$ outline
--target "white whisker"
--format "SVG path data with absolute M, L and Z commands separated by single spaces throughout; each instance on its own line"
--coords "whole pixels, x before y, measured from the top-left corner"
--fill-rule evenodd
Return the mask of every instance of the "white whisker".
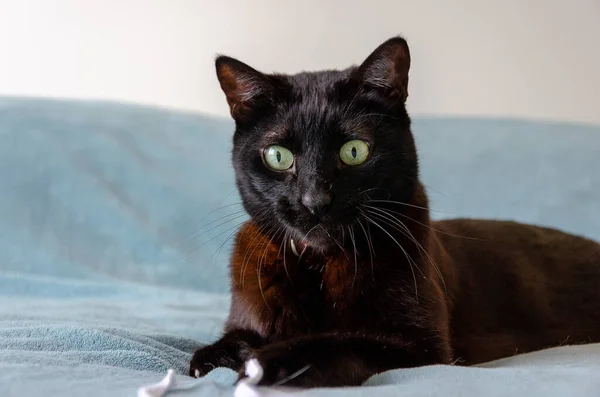
M 369 251 L 371 268 L 372 279 L 374 280 L 374 266 L 373 255 L 374 255 L 372 243 L 370 236 L 371 235 L 368 235 L 366 230 L 359 218 L 356 218 L 358 222 L 358 223 L 363 231 L 367 242 Z
M 350 226 L 349 229 L 349 233 L 352 241 L 354 254 L 354 279 L 353 277 L 352 287 L 354 287 L 356 280 L 358 272 L 357 255 L 356 243 L 354 233 L 352 226 Z
M 376 215 L 380 219 L 401 233 L 412 241 L 422 253 L 421 256 L 424 254 L 427 259 L 434 269 L 438 277 L 442 283 L 445 290 L 447 294 L 447 288 L 445 280 L 441 271 L 433 259 L 426 250 L 421 243 L 419 243 L 408 227 L 405 224 L 382 208 L 374 207 L 366 205 L 364 207 L 370 208 L 374 210 L 380 211 L 382 214 L 376 214 L 371 212 L 372 215 Z M 396 226 L 401 227 L 402 230 L 397 228 Z M 383 214 L 389 218 L 384 218 Z
M 418 302 L 418 288 L 416 276 L 413 267 L 412 260 L 406 251 L 402 246 L 385 228 L 368 216 L 363 212 L 363 216 L 366 220 L 379 228 L 393 240 L 403 252 L 408 262 L 413 277 L 415 290 L 415 297 Z M 416 267 L 416 262 L 415 265 Z

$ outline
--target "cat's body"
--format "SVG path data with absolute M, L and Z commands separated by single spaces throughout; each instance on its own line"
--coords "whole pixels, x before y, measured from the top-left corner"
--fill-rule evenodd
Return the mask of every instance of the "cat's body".
M 429 221 L 427 196 L 418 179 L 417 157 L 404 104 L 407 94 L 409 55 L 406 43 L 398 37 L 383 44 L 358 68 L 293 76 L 263 75 L 231 58 L 218 58 L 217 71 L 236 123 L 233 157 L 238 186 L 252 220 L 242 227 L 237 236 L 231 262 L 232 303 L 224 337 L 195 353 L 189 372 L 196 377 L 219 365 L 241 370 L 246 359 L 255 357 L 265 370 L 261 383 L 306 386 L 358 385 L 375 373 L 389 369 L 441 363 L 472 364 L 561 344 L 600 341 L 600 244 L 551 229 L 506 222 L 470 220 Z
M 564 344 L 578 344 L 600 341 L 600 305 L 598 301 L 600 281 L 600 246 L 595 242 L 555 230 L 516 223 L 474 220 L 453 220 L 433 223 L 433 227 L 455 235 L 472 236 L 478 239 L 460 241 L 448 234 L 437 234 L 448 257 L 440 261 L 453 278 L 449 283 L 451 342 L 453 354 L 459 363 L 468 365 Z

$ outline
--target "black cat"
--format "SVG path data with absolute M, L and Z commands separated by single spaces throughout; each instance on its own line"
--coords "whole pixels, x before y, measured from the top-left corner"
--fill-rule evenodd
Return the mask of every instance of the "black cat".
M 397 37 L 384 42 L 359 66 L 343 70 L 287 75 L 265 75 L 230 57 L 216 59 L 217 74 L 236 124 L 233 160 L 239 190 L 251 219 L 238 233 L 231 261 L 232 306 L 223 338 L 195 352 L 189 374 L 197 377 L 220 365 L 242 371 L 245 360 L 255 357 L 265 371 L 260 384 L 282 384 L 307 387 L 358 385 L 372 375 L 385 370 L 433 364 L 472 364 L 556 345 L 568 339 L 570 343 L 600 341 L 600 244 L 550 229 L 507 222 L 464 220 L 430 222 L 426 192 L 419 180 L 417 156 L 406 108 L 410 55 L 406 40 Z

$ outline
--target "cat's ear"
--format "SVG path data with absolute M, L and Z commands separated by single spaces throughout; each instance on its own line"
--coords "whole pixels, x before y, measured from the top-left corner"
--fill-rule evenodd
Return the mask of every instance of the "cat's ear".
M 410 54 L 408 45 L 405 39 L 399 37 L 395 37 L 388 40 L 375 49 L 361 65 L 355 71 L 354 78 L 358 79 L 363 87 L 379 90 L 392 97 L 404 103 L 408 96 L 408 84 L 410 64 Z
M 217 76 L 230 108 L 231 116 L 237 121 L 244 121 L 250 116 L 253 110 L 266 103 L 273 92 L 274 87 L 268 76 L 256 70 L 242 62 L 226 56 L 218 56 L 215 62 Z

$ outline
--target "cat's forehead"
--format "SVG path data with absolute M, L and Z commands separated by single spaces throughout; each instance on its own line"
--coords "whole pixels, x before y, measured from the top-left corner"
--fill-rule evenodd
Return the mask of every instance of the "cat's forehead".
M 286 76 L 293 89 L 301 91 L 325 91 L 332 88 L 336 85 L 348 79 L 351 72 L 356 68 L 349 68 L 342 70 L 327 70 L 312 72 L 303 72 L 292 75 L 288 75 Z
M 347 112 L 349 101 L 344 94 L 344 86 L 347 84 L 352 68 L 340 71 L 336 70 L 316 72 L 307 72 L 286 76 L 290 87 L 289 100 L 283 109 L 284 117 L 281 118 L 280 133 L 293 135 L 319 132 L 324 133 L 339 129 L 352 115 Z

